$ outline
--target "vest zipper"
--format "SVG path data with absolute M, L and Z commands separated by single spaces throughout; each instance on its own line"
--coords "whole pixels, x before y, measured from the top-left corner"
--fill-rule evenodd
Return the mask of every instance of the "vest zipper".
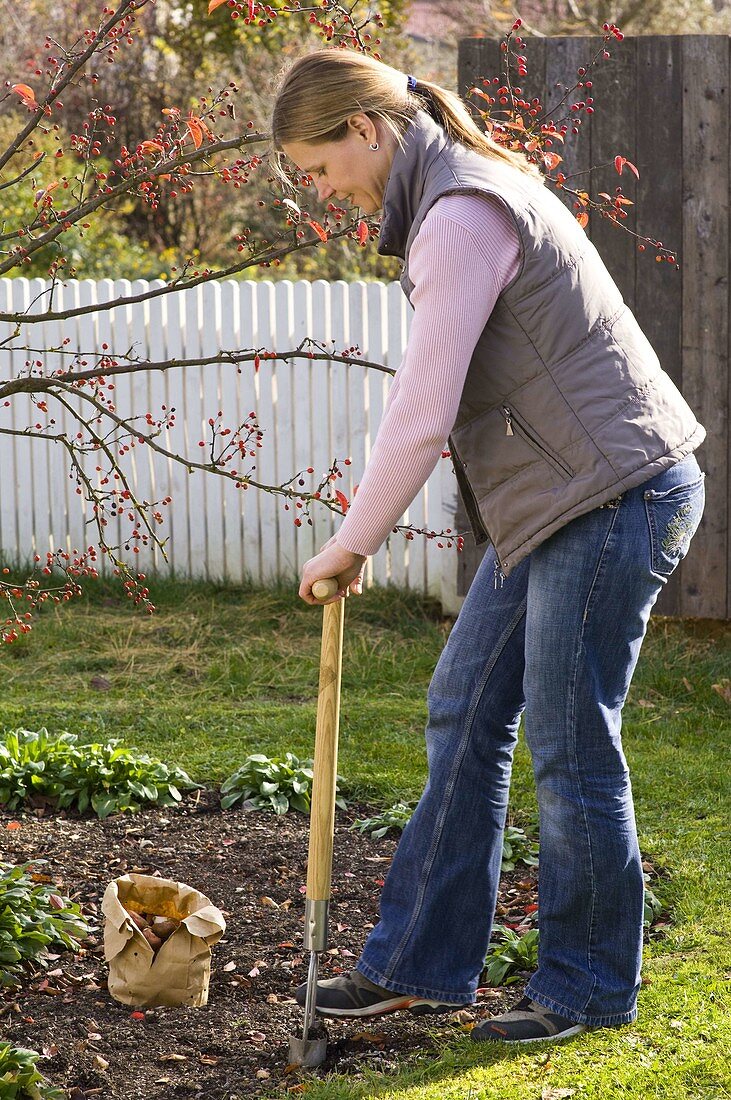
M 494 569 L 494 589 L 502 588 L 506 578 L 503 572 L 501 563 L 498 556 L 495 543 L 486 526 L 473 491 L 465 473 L 466 465 L 460 458 L 451 436 L 449 442 L 454 467 L 459 486 L 463 493 L 464 500 L 468 515 L 472 512 L 474 517 L 480 525 L 495 550 L 496 558 Z
M 565 480 L 575 477 L 574 471 L 557 455 L 552 452 L 543 441 L 531 428 L 528 424 L 516 415 L 515 410 L 504 404 L 500 409 L 506 421 L 506 436 L 514 436 L 516 433 L 522 438 L 548 462 L 559 474 Z

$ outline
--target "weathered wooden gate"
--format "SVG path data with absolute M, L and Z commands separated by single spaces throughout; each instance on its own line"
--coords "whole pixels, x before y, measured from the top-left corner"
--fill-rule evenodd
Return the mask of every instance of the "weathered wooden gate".
M 626 170 L 621 181 L 625 195 L 635 202 L 626 225 L 677 250 L 681 270 L 656 262 L 652 248 L 640 254 L 635 238 L 600 217 L 591 218 L 587 230 L 664 365 L 706 428 L 709 436 L 697 455 L 706 474 L 707 509 L 689 556 L 664 590 L 656 610 L 669 615 L 731 619 L 731 489 L 729 435 L 731 376 L 729 369 L 729 198 L 730 190 L 729 109 L 730 43 L 729 36 L 650 36 L 624 39 L 592 73 L 595 114 L 584 119 L 579 136 L 568 135 L 562 168 L 568 174 L 581 172 L 581 187 L 591 193 L 612 192 L 619 182 L 613 163 L 616 153 L 625 156 L 640 169 L 639 182 Z M 526 99 L 539 96 L 549 114 L 578 79 L 577 70 L 601 48 L 601 39 L 588 37 L 526 38 L 528 75 L 519 82 Z M 470 88 L 501 73 L 502 59 L 498 41 L 484 38 L 462 39 L 459 51 L 459 93 L 465 98 Z M 464 552 L 460 588 L 465 591 L 481 555 L 473 548 Z M 554 122 L 566 112 L 556 110 Z

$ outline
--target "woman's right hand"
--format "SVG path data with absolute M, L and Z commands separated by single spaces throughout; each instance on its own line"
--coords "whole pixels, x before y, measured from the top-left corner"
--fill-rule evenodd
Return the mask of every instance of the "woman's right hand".
M 312 586 L 316 581 L 335 577 L 339 585 L 338 592 L 329 600 L 323 602 L 332 602 L 345 596 L 348 590 L 352 593 L 358 595 L 362 594 L 363 569 L 366 558 L 347 550 L 339 545 L 334 535 L 315 557 L 306 562 L 303 568 L 299 594 L 304 601 L 311 605 L 322 604 L 312 594 Z

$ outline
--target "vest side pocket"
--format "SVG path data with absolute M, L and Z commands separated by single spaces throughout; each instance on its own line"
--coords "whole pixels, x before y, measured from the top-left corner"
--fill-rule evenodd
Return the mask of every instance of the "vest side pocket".
M 547 444 L 513 407 L 502 404 L 501 411 L 506 423 L 506 435 L 518 435 L 552 467 L 563 479 L 568 481 L 575 476 L 574 470 L 555 452 Z

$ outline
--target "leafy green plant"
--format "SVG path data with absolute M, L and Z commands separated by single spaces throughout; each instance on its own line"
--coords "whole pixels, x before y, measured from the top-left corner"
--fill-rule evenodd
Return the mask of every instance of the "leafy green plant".
M 0 1096 L 5 1100 L 66 1100 L 68 1094 L 65 1090 L 56 1088 L 50 1085 L 36 1067 L 36 1062 L 40 1056 L 38 1052 L 24 1048 L 14 1046 L 6 1042 L 0 1042 Z
M 533 867 L 537 866 L 539 849 L 537 842 L 521 828 L 507 825 L 503 839 L 501 872 L 513 870 L 518 862 Z M 392 828 L 402 831 L 413 814 L 416 803 L 412 802 L 398 801 L 390 807 L 381 811 L 372 817 L 356 820 L 351 827 L 364 833 L 368 831 L 373 839 L 380 839 Z
M 490 986 L 508 985 L 520 980 L 520 972 L 536 969 L 538 962 L 539 929 L 533 928 L 522 935 L 505 926 L 496 926 L 494 931 L 500 938 L 499 942 L 490 946 L 485 961 L 483 976 L 485 983 Z
M 645 884 L 644 891 L 643 928 L 649 928 L 656 919 L 661 916 L 664 911 L 664 905 L 656 895 L 649 885 L 650 877 L 649 873 L 644 873 L 644 878 Z
M 89 936 L 90 928 L 77 903 L 57 893 L 49 877 L 35 869 L 44 859 L 21 865 L 0 863 L 0 987 L 15 987 L 25 964 L 32 961 L 45 966 L 43 955 L 49 947 L 65 948 L 74 951 L 79 949 L 79 940 Z
M 413 815 L 415 804 L 402 801 L 398 801 L 389 808 L 384 810 L 372 817 L 356 820 L 350 829 L 356 829 L 363 833 L 369 832 L 372 839 L 380 839 L 392 828 L 402 831 Z
M 170 805 L 182 800 L 181 789 L 194 789 L 201 786 L 192 782 L 185 771 L 123 746 L 118 738 L 104 743 L 78 744 L 77 735 L 67 733 L 52 736 L 43 728 L 37 731 L 15 730 L 6 734 L 0 744 L 0 805 L 11 812 L 36 795 L 54 801 L 58 809 L 75 807 L 81 814 L 90 808 L 102 819 L 113 813 L 140 810 L 144 804 Z
M 221 784 L 221 807 L 226 809 L 241 801 L 244 809 L 273 809 L 276 814 L 283 815 L 291 809 L 307 814 L 310 809 L 313 773 L 311 760 L 300 761 L 293 753 L 287 752 L 284 758 L 272 758 L 259 754 L 250 755 L 239 768 Z M 344 810 L 347 804 L 342 796 L 338 793 L 335 805 Z M 342 776 L 337 775 L 336 792 L 340 791 L 345 782 Z
M 539 844 L 521 828 L 508 825 L 505 830 L 503 841 L 502 861 L 501 868 L 503 872 L 513 870 L 518 862 L 533 867 L 538 866 Z

